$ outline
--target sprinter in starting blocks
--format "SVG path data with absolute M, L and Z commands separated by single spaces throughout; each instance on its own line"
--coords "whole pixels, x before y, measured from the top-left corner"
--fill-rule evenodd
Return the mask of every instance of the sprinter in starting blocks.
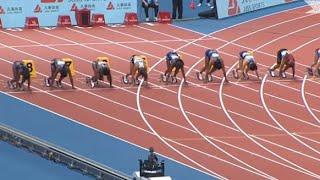
M 97 86 L 99 81 L 104 81 L 104 76 L 107 76 L 108 82 L 109 80 L 110 87 L 114 87 L 112 85 L 112 80 L 110 64 L 110 60 L 106 57 L 99 57 L 94 61 L 92 63 L 92 67 L 94 74 L 92 77 L 87 77 L 86 82 L 91 88 L 93 88 Z
M 52 88 L 55 81 L 57 86 L 57 87 L 62 88 L 62 81 L 65 77 L 69 76 L 71 85 L 73 89 L 75 89 L 73 79 L 74 74 L 75 76 L 75 72 L 73 60 L 69 58 L 65 58 L 59 59 L 60 58 L 56 58 L 52 60 L 51 65 L 51 75 L 49 78 L 45 78 L 45 85 Z M 59 72 L 60 76 L 58 80 L 57 81 L 55 80 Z
M 14 89 L 25 90 L 24 86 L 24 82 L 27 81 L 28 85 L 26 89 L 31 90 L 30 86 L 31 84 L 31 78 L 35 78 L 36 76 L 36 71 L 34 63 L 32 60 L 23 60 L 21 61 L 15 61 L 12 66 L 13 75 L 13 79 L 7 82 L 9 90 L 10 89 Z
M 130 72 L 124 76 L 122 78 L 122 82 L 125 84 L 139 85 L 140 83 L 139 77 L 140 79 L 140 77 L 144 79 L 145 83 L 145 86 L 148 86 L 148 64 L 147 59 L 145 56 L 141 55 L 132 55 L 130 59 Z M 127 77 L 131 76 L 131 82 L 129 78 Z

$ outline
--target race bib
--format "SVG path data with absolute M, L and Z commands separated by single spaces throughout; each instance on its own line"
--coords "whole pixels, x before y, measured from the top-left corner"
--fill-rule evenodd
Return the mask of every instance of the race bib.
M 283 58 L 288 52 L 289 51 L 282 51 L 281 54 Z
M 177 59 L 179 59 L 179 56 L 175 54 L 172 54 L 171 57 L 172 60 Z
M 138 62 L 138 67 L 140 68 L 144 68 L 144 63 L 142 62 Z
M 61 66 L 65 65 L 65 61 L 58 60 L 57 63 L 60 67 Z
M 139 57 L 137 57 L 134 59 L 134 63 L 137 63 L 142 62 L 142 64 L 144 60 Z
M 219 56 L 219 54 L 217 53 L 212 53 L 211 57 L 216 58 L 220 57 Z
M 252 55 L 248 55 L 244 57 L 246 58 L 245 59 L 249 61 L 254 61 L 254 57 Z
M 107 66 L 107 62 L 103 61 L 98 61 L 98 65 L 101 66 Z
M 243 60 L 246 56 L 251 55 L 247 52 L 242 52 L 240 56 L 241 56 L 241 57 Z

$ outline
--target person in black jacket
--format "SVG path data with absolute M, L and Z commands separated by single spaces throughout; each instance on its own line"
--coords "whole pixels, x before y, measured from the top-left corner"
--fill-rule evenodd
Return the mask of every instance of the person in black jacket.
M 156 154 L 155 155 L 153 147 L 150 147 L 149 149 L 149 153 L 150 153 L 148 157 L 149 168 L 152 169 L 156 169 L 158 166 L 158 158 Z
M 178 19 L 182 19 L 183 7 L 183 0 L 172 0 L 173 5 L 172 16 L 173 19 L 176 19 L 176 12 L 178 9 Z
M 149 18 L 149 11 L 148 13 L 149 8 L 154 8 L 154 14 L 155 12 L 154 19 L 156 22 L 157 20 L 158 13 L 159 9 L 159 4 L 158 0 L 142 0 L 142 6 L 144 9 L 146 18 L 146 22 L 147 21 L 151 20 Z

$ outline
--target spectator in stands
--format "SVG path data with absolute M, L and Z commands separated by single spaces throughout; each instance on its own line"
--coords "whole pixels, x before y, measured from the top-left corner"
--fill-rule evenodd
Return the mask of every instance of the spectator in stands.
M 154 20 L 157 21 L 158 12 L 159 8 L 159 5 L 158 0 L 142 0 L 142 7 L 144 8 L 146 19 L 146 21 L 150 21 L 149 16 L 149 8 L 154 8 L 155 18 Z
M 150 165 L 152 169 L 154 169 L 158 167 L 158 158 L 154 152 L 154 151 L 153 147 L 150 147 L 149 149 L 150 155 L 149 153 L 148 159 L 149 165 Z
M 172 0 L 173 6 L 172 15 L 172 19 L 176 19 L 176 12 L 178 9 L 178 19 L 182 19 L 183 9 L 183 0 Z

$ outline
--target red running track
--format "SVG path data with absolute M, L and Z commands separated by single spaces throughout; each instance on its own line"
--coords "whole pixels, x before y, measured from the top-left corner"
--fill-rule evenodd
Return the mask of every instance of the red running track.
M 76 120 L 95 129 L 118 137 L 144 147 L 154 146 L 159 153 L 218 178 L 236 178 L 243 177 L 247 179 L 269 178 L 288 179 L 308 179 L 319 178 L 320 142 L 320 110 L 319 103 L 320 93 L 314 89 L 319 88 L 319 81 L 312 81 L 304 78 L 305 67 L 311 63 L 314 50 L 319 42 L 320 14 L 305 14 L 310 8 L 304 7 L 264 17 L 216 32 L 206 36 L 201 34 L 167 25 L 158 24 L 154 26 L 142 25 L 125 28 L 105 28 L 79 29 L 73 28 L 49 30 L 27 30 L 20 32 L 0 31 L 0 51 L 1 56 L 0 63 L 3 68 L 1 79 L 5 82 L 11 74 L 11 63 L 17 59 L 35 59 L 39 76 L 33 81 L 32 93 L 24 93 L 11 92 L 1 86 L 1 90 L 20 98 Z M 217 71 L 214 83 L 204 84 L 196 80 L 195 74 L 203 65 L 203 53 L 208 48 L 216 48 L 221 52 L 228 68 L 233 67 L 237 61 L 238 52 L 244 49 L 253 50 L 258 61 L 260 75 L 264 78 L 267 68 L 275 62 L 275 52 L 282 47 L 288 47 L 298 60 L 296 80 L 287 79 L 281 80 L 275 78 L 265 77 L 262 83 L 256 81 L 254 76 L 248 82 L 239 82 L 232 79 L 230 84 L 221 83 L 221 73 Z M 64 91 L 58 90 L 50 91 L 42 85 L 42 80 L 49 72 L 49 60 L 55 57 L 69 57 L 73 59 L 77 70 L 76 81 L 77 90 L 72 90 L 67 85 Z M 167 51 L 177 48 L 182 54 L 187 67 L 189 86 L 165 86 L 158 81 L 160 73 L 164 71 L 165 65 L 161 60 Z M 120 82 L 120 77 L 128 71 L 128 58 L 133 54 L 144 54 L 149 57 L 151 89 L 124 86 Z M 99 56 L 108 56 L 111 60 L 111 66 L 116 89 L 87 89 L 84 78 L 92 74 L 90 62 Z

